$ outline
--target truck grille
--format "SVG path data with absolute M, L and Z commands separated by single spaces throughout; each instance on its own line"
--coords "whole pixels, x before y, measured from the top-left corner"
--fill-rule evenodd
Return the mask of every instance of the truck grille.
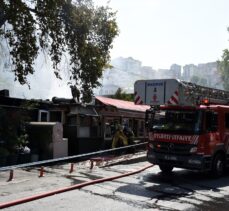
M 190 151 L 190 149 L 195 145 L 189 144 L 182 144 L 167 142 L 151 142 L 152 145 L 153 143 L 154 148 L 154 152 L 174 154 L 185 155 L 191 154 Z

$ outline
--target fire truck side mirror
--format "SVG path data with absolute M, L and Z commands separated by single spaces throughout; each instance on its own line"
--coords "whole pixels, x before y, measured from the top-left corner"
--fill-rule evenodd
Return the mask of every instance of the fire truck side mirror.
M 153 120 L 155 115 L 155 111 L 150 109 L 148 110 L 146 110 L 145 117 L 145 126 L 147 129 L 151 129 L 149 128 L 152 127 Z

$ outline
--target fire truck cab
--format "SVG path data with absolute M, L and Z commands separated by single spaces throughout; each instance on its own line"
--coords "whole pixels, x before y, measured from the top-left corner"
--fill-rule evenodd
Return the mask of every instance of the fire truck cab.
M 148 161 L 159 166 L 162 171 L 168 173 L 175 167 L 204 171 L 211 171 L 214 176 L 221 176 L 228 164 L 229 152 L 229 107 L 228 105 L 229 93 L 225 91 L 199 86 L 195 84 L 173 79 L 165 79 L 161 80 L 143 80 L 135 82 L 135 104 L 146 104 L 151 106 L 151 109 L 147 110 L 146 115 L 146 125 L 149 135 L 149 140 L 147 154 Z

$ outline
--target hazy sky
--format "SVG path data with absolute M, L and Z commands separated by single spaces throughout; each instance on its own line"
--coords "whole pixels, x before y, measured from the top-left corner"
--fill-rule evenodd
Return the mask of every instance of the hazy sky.
M 229 34 L 226 29 L 229 25 L 229 0 L 110 0 L 109 6 L 117 11 L 117 20 L 120 31 L 119 37 L 115 39 L 114 46 L 111 52 L 111 57 L 113 58 L 121 56 L 126 57 L 132 57 L 141 61 L 143 65 L 150 66 L 156 69 L 161 68 L 169 68 L 171 64 L 176 63 L 182 65 L 193 63 L 195 64 L 215 61 L 221 58 L 222 50 L 229 47 Z M 106 5 L 107 0 L 93 0 L 100 5 Z

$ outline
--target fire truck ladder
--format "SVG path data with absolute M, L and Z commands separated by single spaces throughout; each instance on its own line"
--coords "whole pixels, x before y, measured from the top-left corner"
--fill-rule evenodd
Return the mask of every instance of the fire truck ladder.
M 218 89 L 201 86 L 193 83 L 184 81 L 180 81 L 185 90 L 185 94 L 193 97 L 198 104 L 201 104 L 201 102 L 203 99 L 207 99 L 209 100 L 211 104 L 220 104 L 224 105 L 229 104 L 229 91 L 220 90 Z

